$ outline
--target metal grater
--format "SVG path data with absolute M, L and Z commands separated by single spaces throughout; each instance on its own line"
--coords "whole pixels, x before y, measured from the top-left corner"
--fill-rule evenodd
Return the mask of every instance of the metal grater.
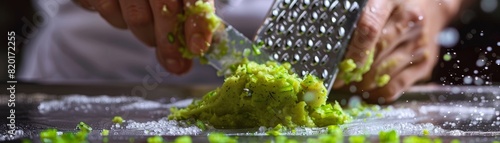
M 272 7 L 264 23 L 260 28 L 254 42 L 255 45 L 264 45 L 261 48 L 262 54 L 258 55 L 250 54 L 249 59 L 255 61 L 262 63 L 269 60 L 275 60 L 281 63 L 286 62 L 291 63 L 292 67 L 297 74 L 302 77 L 308 74 L 312 74 L 324 80 L 325 85 L 329 92 L 338 71 L 338 64 L 342 59 L 360 14 L 367 0 L 276 0 Z M 210 51 L 206 57 L 210 60 L 212 65 L 221 71 L 227 72 L 227 66 L 235 63 L 241 60 L 243 56 L 238 56 L 252 51 L 252 43 L 245 37 L 230 26 L 225 24 L 222 29 L 215 33 L 216 37 L 222 37 L 213 42 L 214 51 Z M 221 51 L 216 49 L 222 44 L 226 44 L 230 48 L 223 57 L 220 57 Z M 219 57 L 213 56 L 219 54 Z

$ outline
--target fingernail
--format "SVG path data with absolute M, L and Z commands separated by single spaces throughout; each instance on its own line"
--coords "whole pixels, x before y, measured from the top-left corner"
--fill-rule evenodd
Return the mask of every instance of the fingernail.
M 197 34 L 195 34 L 191 36 L 189 48 L 192 53 L 198 55 L 202 53 L 206 50 L 208 45 L 207 46 L 207 41 L 203 38 L 201 34 L 195 33 Z
M 183 64 L 181 63 L 182 61 L 175 59 L 168 59 L 168 57 L 165 61 L 166 66 L 165 64 L 167 70 L 172 73 L 177 74 L 182 74 L 182 71 L 180 71 L 184 68 L 182 66 Z

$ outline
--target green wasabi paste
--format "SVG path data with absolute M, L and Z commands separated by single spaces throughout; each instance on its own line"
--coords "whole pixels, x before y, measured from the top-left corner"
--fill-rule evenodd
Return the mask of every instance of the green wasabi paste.
M 109 130 L 105 129 L 104 128 L 101 132 L 101 136 L 108 136 L 109 134 Z
M 277 136 L 281 135 L 281 132 L 283 132 L 284 128 L 281 124 L 278 124 L 277 126 L 270 130 L 265 133 L 268 135 Z
M 344 141 L 343 130 L 337 126 L 331 125 L 327 127 L 327 130 L 328 134 L 323 134 L 318 136 L 318 138 L 309 138 L 307 141 L 307 143 L 343 143 Z
M 208 28 L 212 33 L 220 24 L 220 20 L 215 13 L 215 9 L 211 3 L 209 2 L 205 2 L 201 0 L 197 0 L 194 5 L 188 6 L 187 5 L 186 16 L 188 16 L 198 14 L 203 14 L 203 17 L 205 17 L 208 24 Z
M 424 136 L 428 136 L 429 134 L 429 130 L 425 129 L 424 129 L 422 133 L 423 133 Z
M 366 137 L 367 136 L 358 135 L 360 136 L 350 136 L 348 140 L 349 140 L 349 143 L 365 143 L 367 142 Z
M 315 127 L 322 127 L 330 125 L 336 125 L 346 123 L 352 118 L 345 113 L 337 102 L 330 104 L 326 104 L 327 96 L 327 91 L 322 81 L 312 75 L 308 75 L 301 79 L 298 75 L 291 71 L 291 64 L 285 64 L 280 65 L 275 62 L 268 62 L 265 64 L 258 64 L 254 62 L 247 62 L 238 66 L 234 73 L 230 76 L 226 78 L 224 84 L 220 87 L 206 94 L 201 100 L 195 101 L 185 109 L 171 108 L 171 113 L 168 119 L 178 120 L 197 119 L 209 123 L 217 128 L 247 128 L 264 126 L 269 127 L 273 127 L 279 124 L 285 127 L 294 127 L 298 126 Z
M 165 142 L 163 138 L 160 136 L 151 136 L 153 137 L 148 137 L 147 139 L 147 143 L 164 143 Z
M 379 139 L 381 143 L 398 143 L 400 142 L 400 138 L 398 133 L 394 130 L 392 130 L 385 132 L 383 131 L 379 132 Z
M 41 142 L 46 143 L 88 143 L 87 139 L 88 135 L 92 130 L 92 128 L 83 122 L 80 122 L 76 128 L 80 131 L 76 132 L 65 132 L 60 135 L 58 134 L 58 130 L 56 129 L 47 129 L 41 132 L 40 135 Z
M 443 60 L 446 61 L 450 61 L 452 58 L 451 54 L 449 53 L 445 53 L 447 54 L 443 55 Z
M 115 116 L 112 120 L 113 123 L 122 124 L 124 120 L 123 119 L 121 116 Z
M 209 143 L 236 143 L 239 141 L 235 138 L 229 137 L 223 133 L 210 133 L 208 136 Z
M 369 71 L 374 60 L 374 49 L 365 53 L 368 55 L 365 61 L 363 66 L 359 67 L 361 66 L 356 65 L 356 64 L 353 59 L 345 59 L 340 63 L 339 70 L 339 78 L 343 80 L 346 84 L 348 84 L 352 82 L 358 82 L 362 81 L 363 75 L 364 74 Z
M 190 136 L 183 136 L 176 138 L 174 141 L 174 143 L 192 143 L 192 140 Z
M 193 15 L 201 15 L 206 20 L 208 28 L 211 32 L 213 32 L 221 25 L 221 21 L 219 17 L 215 14 L 215 9 L 211 3 L 209 2 L 205 2 L 201 0 L 197 0 L 193 5 L 189 4 L 186 9 L 184 15 L 179 15 L 179 21 L 184 22 L 186 17 Z M 183 40 L 184 40 L 182 32 L 175 32 L 177 33 L 177 37 L 179 37 L 179 40 L 182 40 L 181 44 L 181 48 L 179 50 L 184 58 L 191 58 L 198 57 L 189 51 L 191 50 L 188 50 L 185 44 L 186 43 L 182 44 Z M 175 38 L 170 38 L 170 36 L 169 35 L 169 40 Z M 211 43 L 207 43 L 208 46 Z M 181 29 L 183 28 L 178 28 Z
M 386 85 L 390 80 L 390 76 L 387 74 L 385 74 L 381 76 L 376 78 L 376 84 L 378 87 L 382 87 Z
M 417 136 L 408 136 L 403 139 L 403 143 L 442 143 L 442 140 L 438 138 L 434 139 L 430 138 L 427 136 L 421 136 L 423 137 Z M 454 143 L 452 140 L 451 143 Z

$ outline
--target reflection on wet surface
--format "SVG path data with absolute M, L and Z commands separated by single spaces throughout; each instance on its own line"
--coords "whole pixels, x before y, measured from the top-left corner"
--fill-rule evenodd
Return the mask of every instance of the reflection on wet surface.
M 81 121 L 86 122 L 95 130 L 90 134 L 89 139 L 100 140 L 99 132 L 103 129 L 109 129 L 111 137 L 116 140 L 127 139 L 131 137 L 139 139 L 154 135 L 170 136 L 187 135 L 199 136 L 201 140 L 208 133 L 215 131 L 241 136 L 258 136 L 265 135 L 266 128 L 262 128 L 234 130 L 211 129 L 203 131 L 194 125 L 183 122 L 171 121 L 167 119 L 170 107 L 184 107 L 190 104 L 193 100 L 192 98 L 185 99 L 166 97 L 160 97 L 154 100 L 137 97 L 117 96 L 97 96 L 75 95 L 53 96 L 41 94 L 17 95 L 37 98 L 16 103 L 20 106 L 16 115 L 17 135 L 13 138 L 38 138 L 37 133 L 44 129 L 51 128 L 56 128 L 61 131 L 74 131 L 76 125 Z M 500 96 L 495 88 L 485 88 L 480 90 L 473 87 L 463 87 L 459 88 L 445 88 L 421 90 L 426 92 L 409 92 L 407 97 L 418 96 L 428 97 L 428 100 L 401 100 L 396 104 L 381 107 L 375 106 L 356 113 L 355 119 L 350 123 L 341 126 L 344 130 L 344 135 L 376 135 L 380 132 L 393 129 L 402 135 L 422 135 L 424 130 L 429 131 L 430 136 L 452 136 L 469 139 L 478 139 L 477 135 L 492 139 L 500 135 Z M 284 135 L 295 136 L 314 136 L 325 132 L 325 128 L 297 128 L 295 132 L 287 131 Z M 126 121 L 121 125 L 112 123 L 111 119 L 115 116 L 122 116 Z M 9 138 L 5 132 L 0 135 L 0 140 L 5 140 Z M 249 140 L 261 139 L 266 137 L 245 137 Z M 4 132 L 7 126 L 2 126 Z

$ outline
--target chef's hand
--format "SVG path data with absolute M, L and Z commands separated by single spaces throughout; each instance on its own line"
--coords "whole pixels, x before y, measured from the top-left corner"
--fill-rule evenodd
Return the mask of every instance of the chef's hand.
M 170 72 L 176 74 L 182 74 L 187 72 L 190 68 L 192 64 L 191 60 L 183 58 L 179 50 L 181 44 L 180 40 L 183 40 L 182 43 L 186 43 L 187 48 L 194 54 L 199 55 L 202 51 L 207 51 L 208 47 L 207 43 L 211 41 L 213 33 L 209 30 L 207 21 L 202 14 L 197 14 L 189 15 L 184 22 L 179 21 L 178 14 L 182 14 L 188 5 L 193 5 L 197 0 L 75 0 L 76 3 L 87 9 L 96 11 L 109 23 L 115 27 L 123 29 L 128 29 L 140 40 L 149 46 L 156 47 L 156 53 L 158 61 Z M 186 36 L 180 37 L 174 36 L 177 32 Z M 209 1 L 213 5 L 213 0 L 202 0 Z M 185 31 L 175 31 L 180 29 Z M 178 28 L 183 26 L 185 29 Z
M 339 88 L 353 92 L 359 93 L 363 98 L 372 103 L 386 104 L 396 100 L 401 94 L 405 90 L 418 81 L 428 78 L 438 58 L 438 52 L 437 35 L 458 9 L 460 1 L 454 0 L 369 0 L 362 14 L 345 56 L 345 59 L 352 59 L 357 65 L 357 70 L 361 70 L 366 61 L 368 61 L 370 53 L 374 51 L 373 62 L 371 69 L 362 75 L 362 80 L 348 83 L 342 78 L 346 75 L 341 71 L 335 82 L 334 88 Z M 385 84 L 381 84 L 377 85 L 384 76 L 391 79 Z

